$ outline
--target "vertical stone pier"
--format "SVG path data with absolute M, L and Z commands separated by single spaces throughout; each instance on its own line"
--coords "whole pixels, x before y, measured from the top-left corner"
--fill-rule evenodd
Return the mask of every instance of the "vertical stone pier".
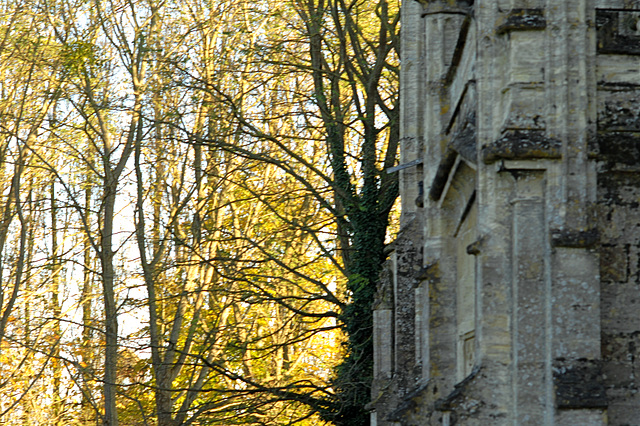
M 404 0 L 402 15 L 401 102 L 401 162 L 391 173 L 400 173 L 402 205 L 401 229 L 382 277 L 374 312 L 376 368 L 370 407 L 373 425 L 576 425 L 640 425 L 640 111 L 640 0 Z

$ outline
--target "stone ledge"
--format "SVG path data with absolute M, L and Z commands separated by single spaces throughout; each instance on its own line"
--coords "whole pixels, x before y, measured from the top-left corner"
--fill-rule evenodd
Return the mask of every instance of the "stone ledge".
M 475 0 L 455 0 L 451 1 L 435 0 L 416 0 L 424 6 L 424 11 L 422 15 L 423 16 L 435 14 L 468 14 L 472 9 Z
M 561 142 L 545 136 L 544 131 L 536 130 L 513 130 L 505 132 L 504 136 L 493 143 L 494 144 L 484 146 L 481 150 L 480 157 L 485 164 L 490 164 L 501 159 L 517 160 L 536 159 L 556 159 L 561 158 Z
M 416 399 L 423 395 L 426 392 L 430 385 L 430 382 L 426 382 L 426 383 L 410 392 L 403 400 L 396 410 L 392 411 L 387 417 L 386 421 L 387 420 L 394 422 L 400 422 L 406 412 L 410 411 L 416 408 L 418 404 L 417 405 Z
M 498 25 L 496 29 L 496 34 L 502 34 L 514 31 L 541 30 L 546 29 L 546 20 L 544 16 L 544 10 L 541 8 L 535 8 L 533 9 L 513 9 L 507 14 L 498 19 Z
M 551 242 L 554 247 L 577 248 L 590 248 L 596 245 L 599 241 L 599 232 L 597 229 L 583 230 L 565 230 L 555 229 L 551 231 Z
M 444 190 L 450 173 L 455 164 L 458 153 L 453 148 L 449 147 L 441 160 L 432 183 L 429 193 L 430 198 L 435 201 L 439 200 Z
M 476 139 L 475 114 L 471 114 L 466 119 L 464 124 L 453 134 L 444 154 L 439 164 L 434 178 L 430 187 L 429 196 L 433 201 L 438 201 L 441 197 L 458 156 L 470 163 L 476 164 Z
M 424 267 L 420 270 L 417 276 L 417 280 L 418 286 L 421 281 L 429 280 L 433 280 L 439 278 L 439 260 L 435 260 Z
M 479 374 L 481 367 L 476 365 L 468 376 L 454 386 L 454 390 L 450 394 L 443 398 L 436 401 L 433 407 L 438 411 L 451 411 L 455 410 L 456 406 L 460 399 L 465 397 L 465 390 Z

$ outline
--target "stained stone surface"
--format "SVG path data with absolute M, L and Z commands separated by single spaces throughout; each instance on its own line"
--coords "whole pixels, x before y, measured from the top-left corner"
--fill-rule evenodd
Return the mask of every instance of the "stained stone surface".
M 370 405 L 372 424 L 379 426 L 404 425 L 640 425 L 640 47 L 640 0 L 404 0 L 402 11 L 401 102 L 401 155 L 399 172 L 402 203 L 401 228 L 380 283 L 374 316 L 375 375 Z

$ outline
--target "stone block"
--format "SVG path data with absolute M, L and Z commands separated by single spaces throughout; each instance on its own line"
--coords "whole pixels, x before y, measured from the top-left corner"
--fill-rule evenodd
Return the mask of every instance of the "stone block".
M 603 282 L 601 292 L 602 328 L 603 332 L 610 333 L 632 333 L 640 330 L 640 286 L 636 283 L 609 283 Z
M 640 99 L 640 89 L 623 86 L 622 87 L 605 83 L 601 83 L 601 88 L 598 92 L 598 131 L 632 131 L 636 132 L 640 131 L 640 105 L 637 100 Z
M 609 424 L 619 424 L 617 423 L 612 423 L 608 422 L 607 410 L 605 409 L 595 408 L 597 409 L 584 409 L 578 410 L 574 409 L 564 410 L 559 410 L 555 419 L 555 424 L 560 425 L 598 426 L 603 426 Z
M 621 392 L 611 393 L 613 392 L 608 392 L 608 394 L 610 401 L 607 412 L 608 412 L 608 425 L 625 426 L 634 426 L 638 425 L 638 414 L 640 411 L 640 394 L 637 389 L 629 389 Z
M 585 408 L 605 408 L 607 404 L 605 388 L 602 377 L 602 363 L 598 360 L 576 359 L 571 360 L 561 359 L 555 359 L 553 367 L 553 379 L 554 383 L 556 404 L 558 408 L 584 409 Z
M 545 46 L 544 41 L 545 33 L 540 31 L 517 31 L 510 34 L 510 46 L 509 68 L 507 80 L 508 84 L 517 83 L 521 83 L 544 82 L 545 56 L 541 53 Z
M 603 245 L 600 250 L 600 276 L 603 281 L 614 282 L 626 282 L 629 276 L 629 264 L 628 260 L 629 254 L 629 245 Z

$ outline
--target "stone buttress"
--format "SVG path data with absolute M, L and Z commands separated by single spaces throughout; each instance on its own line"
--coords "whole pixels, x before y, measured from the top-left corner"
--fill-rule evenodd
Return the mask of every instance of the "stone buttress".
M 640 1 L 612 0 L 419 0 L 404 0 L 402 15 L 401 100 L 401 155 L 399 165 L 388 172 L 399 173 L 402 202 L 401 229 L 381 280 L 374 312 L 375 372 L 370 406 L 372 425 L 640 425 L 640 47 Z

